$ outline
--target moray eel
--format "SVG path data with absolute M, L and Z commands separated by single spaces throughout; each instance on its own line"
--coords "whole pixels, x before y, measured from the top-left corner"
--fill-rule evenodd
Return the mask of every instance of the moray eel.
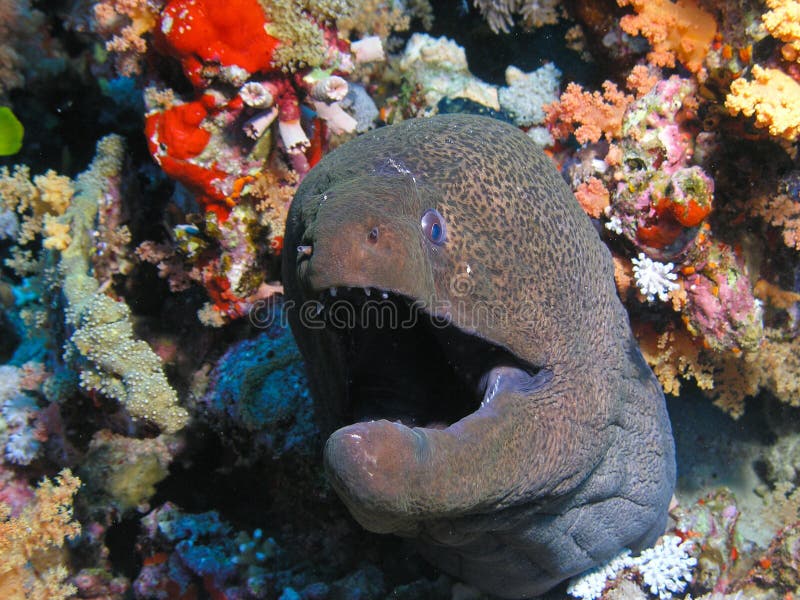
M 435 565 L 489 593 L 505 598 L 531 598 L 629 548 L 637 551 L 652 544 L 664 531 L 675 480 L 674 445 L 662 390 L 641 355 L 614 285 L 611 255 L 549 159 L 523 132 L 499 121 L 465 114 L 411 120 L 369 132 L 331 152 L 305 177 L 294 198 L 287 223 L 283 267 L 289 321 L 307 365 L 312 394 L 333 431 L 324 448 L 324 465 L 330 482 L 357 521 L 368 530 L 415 538 L 423 555 Z

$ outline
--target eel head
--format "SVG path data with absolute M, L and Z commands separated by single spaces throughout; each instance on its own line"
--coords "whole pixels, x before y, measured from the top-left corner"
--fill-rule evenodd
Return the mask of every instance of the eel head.
M 324 358 L 325 376 L 312 378 L 329 387 L 323 393 L 335 423 L 353 423 L 332 433 L 325 447 L 325 466 L 334 487 L 360 524 L 371 531 L 415 536 L 419 521 L 493 509 L 512 494 L 507 476 L 494 478 L 473 471 L 479 462 L 486 471 L 502 472 L 503 452 L 491 454 L 492 466 L 469 458 L 481 449 L 480 439 L 496 428 L 505 404 L 497 399 L 546 385 L 550 375 L 487 336 L 485 325 L 463 318 L 465 297 L 441 282 L 453 263 L 447 246 L 457 235 L 434 191 L 409 173 L 392 177 L 385 174 L 359 176 L 331 186 L 305 203 L 302 212 L 304 225 L 294 257 L 291 297 L 303 299 L 293 314 L 302 327 L 301 346 L 312 347 L 312 355 Z

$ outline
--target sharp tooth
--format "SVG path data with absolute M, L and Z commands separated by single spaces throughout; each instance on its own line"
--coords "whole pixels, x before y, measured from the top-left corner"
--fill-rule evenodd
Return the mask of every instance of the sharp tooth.
M 334 297 L 336 297 L 337 293 L 337 289 L 335 287 L 331 287 L 329 291 L 331 296 Z
M 388 293 L 384 291 L 381 295 L 382 299 L 386 300 L 387 298 L 388 300 Z
M 322 312 L 323 308 L 323 304 L 318 302 L 316 306 L 316 309 L 315 316 L 317 316 Z
M 371 294 L 371 290 L 367 287 L 364 288 L 364 293 L 368 296 L 372 295 Z

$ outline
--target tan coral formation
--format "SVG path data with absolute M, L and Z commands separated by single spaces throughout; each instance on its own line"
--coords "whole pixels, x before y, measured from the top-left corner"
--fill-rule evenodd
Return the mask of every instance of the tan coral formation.
M 678 395 L 683 381 L 694 380 L 700 389 L 705 390 L 717 406 L 736 419 L 744 414 L 746 400 L 763 390 L 770 393 L 782 402 L 791 406 L 800 406 L 800 339 L 788 338 L 777 329 L 767 328 L 760 348 L 756 352 L 728 355 L 702 348 L 685 331 L 670 329 L 658 334 L 645 326 L 639 325 L 634 328 L 643 353 L 659 379 L 666 394 Z
M 9 600 L 61 600 L 72 597 L 78 590 L 72 585 L 65 582 L 68 576 L 63 547 L 66 539 L 78 535 L 81 530 L 80 524 L 73 520 L 72 499 L 82 482 L 65 468 L 53 481 L 44 478 L 36 490 L 34 500 L 24 507 L 18 516 L 12 516 L 10 507 L 0 502 L 0 597 Z
M 473 0 L 474 5 L 478 8 L 492 31 L 496 33 L 509 33 L 514 24 L 514 16 L 519 14 L 522 18 L 522 25 L 526 28 L 536 28 L 557 23 L 561 15 L 560 0 Z

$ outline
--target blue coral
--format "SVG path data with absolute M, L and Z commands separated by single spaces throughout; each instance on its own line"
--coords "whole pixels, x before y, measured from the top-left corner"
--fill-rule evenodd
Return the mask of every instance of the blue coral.
M 252 458 L 261 455 L 277 458 L 287 453 L 310 454 L 317 431 L 313 422 L 313 410 L 301 357 L 288 328 L 276 322 L 256 337 L 236 344 L 221 358 L 211 376 L 208 390 L 199 403 L 200 416 L 242 455 Z

